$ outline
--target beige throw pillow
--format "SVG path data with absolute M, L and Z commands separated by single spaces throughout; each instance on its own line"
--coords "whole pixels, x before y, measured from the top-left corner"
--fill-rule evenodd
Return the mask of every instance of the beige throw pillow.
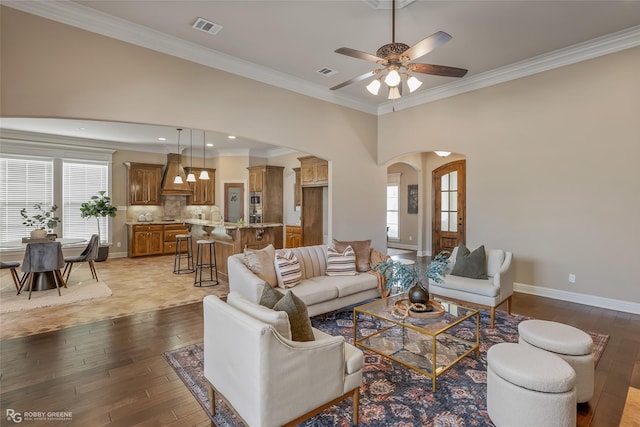
M 282 288 L 291 288 L 301 283 L 302 276 L 300 263 L 294 253 L 291 250 L 287 250 L 282 253 L 283 254 L 276 252 L 275 268 L 279 287 Z
M 330 276 L 334 276 L 357 275 L 356 266 L 356 256 L 350 245 L 344 251 L 340 252 L 333 248 L 327 248 L 327 262 L 326 275 Z
M 272 287 L 276 287 L 278 284 L 274 263 L 275 259 L 275 248 L 271 244 L 261 250 L 256 250 L 245 248 L 244 251 L 244 263 L 251 271 L 266 282 Z
M 356 259 L 356 268 L 358 272 L 365 272 L 371 270 L 370 259 L 370 252 L 371 240 L 353 241 L 340 241 L 333 238 L 333 246 L 338 252 L 342 252 L 349 246 L 351 246 L 355 253 Z

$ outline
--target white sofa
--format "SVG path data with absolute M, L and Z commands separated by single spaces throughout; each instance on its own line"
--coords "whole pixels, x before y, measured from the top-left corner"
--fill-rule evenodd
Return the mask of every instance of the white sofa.
M 249 427 L 269 427 L 295 425 L 334 404 L 349 397 L 353 398 L 353 425 L 358 424 L 359 389 L 362 383 L 363 352 L 346 342 L 342 336 L 331 336 L 313 328 L 315 341 L 297 342 L 286 338 L 288 323 L 287 313 L 273 310 L 252 303 L 236 293 L 230 292 L 227 303 L 212 295 L 205 297 L 203 302 L 204 318 L 204 375 L 208 383 L 212 413 L 215 413 L 215 393 L 221 393 Z
M 315 245 L 291 249 L 296 256 L 300 263 L 302 272 L 302 282 L 289 289 L 307 305 L 309 316 L 313 316 L 325 313 L 374 298 L 380 297 L 377 275 L 366 272 L 362 272 L 352 276 L 326 276 L 327 258 L 327 245 Z M 244 254 L 236 254 L 228 258 L 228 275 L 230 291 L 239 293 L 252 302 L 259 302 L 265 282 L 248 268 L 243 261 Z
M 499 249 L 485 249 L 486 259 L 487 279 L 476 279 L 446 274 L 441 284 L 429 279 L 429 291 L 431 295 L 456 302 L 477 306 L 490 310 L 490 327 L 494 328 L 495 314 L 495 308 L 507 301 L 507 311 L 511 315 L 511 299 L 513 292 L 513 282 L 512 253 Z M 451 252 L 449 270 L 453 269 L 457 256 L 458 246 Z M 469 248 L 470 252 L 474 250 Z

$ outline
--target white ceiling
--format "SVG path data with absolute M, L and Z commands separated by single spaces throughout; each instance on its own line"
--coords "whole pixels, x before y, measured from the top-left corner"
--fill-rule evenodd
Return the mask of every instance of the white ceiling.
M 336 91 L 328 90 L 333 86 L 376 68 L 375 64 L 338 54 L 333 51 L 342 46 L 374 54 L 379 47 L 391 41 L 391 12 L 383 2 L 381 10 L 370 6 L 387 0 L 294 0 L 225 1 L 157 0 L 117 1 L 106 0 L 42 1 L 8 1 L 5 5 L 188 59 L 196 51 L 205 64 L 322 99 L 377 114 L 403 108 L 626 48 L 640 45 L 640 1 L 431 1 L 415 0 L 396 12 L 396 41 L 412 45 L 437 31 L 444 31 L 453 36 L 452 40 L 414 62 L 444 65 L 469 69 L 468 75 L 461 79 L 418 74 L 423 83 L 419 90 L 396 101 L 388 101 L 384 92 L 375 97 L 365 90 L 368 79 Z M 2 119 L 2 127 L 37 132 L 50 130 L 71 136 L 129 143 L 156 144 L 159 131 L 169 132 L 172 128 L 145 127 L 71 123 L 67 126 L 53 121 Z M 199 16 L 224 26 L 217 35 L 206 34 L 190 27 Z M 328 78 L 315 72 L 325 66 L 338 72 Z M 237 139 L 235 148 L 253 142 Z M 220 144 L 230 144 L 225 135 L 219 135 Z

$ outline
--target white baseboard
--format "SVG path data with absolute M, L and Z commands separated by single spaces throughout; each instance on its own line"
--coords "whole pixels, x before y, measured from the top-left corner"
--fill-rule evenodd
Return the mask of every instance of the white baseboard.
M 386 247 L 398 249 L 413 250 L 417 250 L 417 245 L 411 245 L 393 242 L 389 242 Z
M 631 302 L 592 295 L 578 293 L 555 289 L 525 284 L 514 282 L 514 291 L 540 296 L 592 306 L 602 308 L 625 312 L 629 313 L 640 314 L 640 303 Z

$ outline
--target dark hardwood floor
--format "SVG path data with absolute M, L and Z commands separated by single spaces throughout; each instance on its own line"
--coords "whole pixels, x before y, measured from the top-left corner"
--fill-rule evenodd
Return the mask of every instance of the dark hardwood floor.
M 203 321 L 201 304 L 197 303 L 76 326 L 61 330 L 0 341 L 1 372 L 0 381 L 0 422 L 2 426 L 17 425 L 5 416 L 8 409 L 18 411 L 72 411 L 71 421 L 24 421 L 19 425 L 130 426 L 138 425 L 201 426 L 210 425 L 208 418 L 182 382 L 164 360 L 163 352 L 202 340 Z M 595 395 L 588 406 L 581 408 L 578 426 L 618 427 L 629 385 L 640 389 L 640 316 L 517 293 L 514 297 L 513 312 L 523 315 L 567 323 L 583 329 L 610 335 L 610 340 L 596 371 Z

